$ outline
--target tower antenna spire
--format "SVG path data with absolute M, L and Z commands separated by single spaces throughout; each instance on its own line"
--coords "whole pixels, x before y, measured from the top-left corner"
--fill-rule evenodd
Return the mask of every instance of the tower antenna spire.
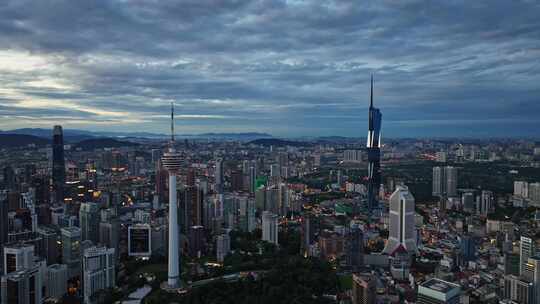
M 371 84 L 370 99 L 370 108 L 373 108 L 373 74 L 371 74 Z
M 174 142 L 174 102 L 171 102 L 171 144 L 175 143 Z

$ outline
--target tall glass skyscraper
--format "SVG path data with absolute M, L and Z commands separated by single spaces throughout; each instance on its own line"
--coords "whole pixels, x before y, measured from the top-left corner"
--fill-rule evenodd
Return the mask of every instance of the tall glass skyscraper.
M 64 198 L 63 188 L 65 183 L 65 165 L 64 152 L 63 133 L 62 126 L 56 125 L 53 130 L 53 142 L 52 146 L 53 150 L 52 159 L 53 157 L 52 168 L 52 182 L 53 190 L 55 194 L 55 202 L 62 202 Z
M 368 188 L 367 207 L 370 212 L 377 208 L 378 204 L 378 200 L 377 195 L 381 182 L 380 159 L 380 147 L 382 115 L 379 109 L 378 109 L 373 106 L 373 77 L 371 77 L 371 88 L 369 114 L 369 121 L 367 141 L 368 163 Z

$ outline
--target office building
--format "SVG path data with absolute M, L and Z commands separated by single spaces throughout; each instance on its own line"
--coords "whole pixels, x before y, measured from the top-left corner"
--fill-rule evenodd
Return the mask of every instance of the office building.
M 222 234 L 217 236 L 216 241 L 216 257 L 218 262 L 223 262 L 225 258 L 230 251 L 230 236 L 227 234 Z
M 361 163 L 363 154 L 362 150 L 345 150 L 343 153 L 343 161 L 346 163 Z
M 45 297 L 60 300 L 67 291 L 68 273 L 67 265 L 63 264 L 54 264 L 47 267 L 47 273 L 46 290 Z
M 364 247 L 363 245 L 364 239 L 362 231 L 358 225 L 353 225 L 348 233 L 347 244 L 347 264 L 351 267 L 353 271 L 358 271 L 363 264 Z
M 204 235 L 204 226 L 190 226 L 188 234 L 188 252 L 191 257 L 199 257 L 205 254 L 206 249 L 205 246 L 206 243 Z
M 181 166 L 181 155 L 175 151 L 174 143 L 174 111 L 173 104 L 171 104 L 171 139 L 168 152 L 164 153 L 162 160 L 163 165 L 169 173 L 169 235 L 168 258 L 168 286 L 172 288 L 177 288 L 180 284 L 180 259 L 179 252 L 180 248 L 179 239 L 178 212 L 177 189 L 176 176 Z
M 55 201 L 52 203 L 63 203 L 64 197 L 65 173 L 65 163 L 64 152 L 63 133 L 62 126 L 58 125 L 53 127 L 52 160 L 52 182 Z
M 528 198 L 529 194 L 529 183 L 525 181 L 515 181 L 514 184 L 514 195 L 520 197 L 524 198 Z
M 520 276 L 525 277 L 531 279 L 532 275 L 527 269 L 527 264 L 530 257 L 534 256 L 536 252 L 535 243 L 532 237 L 524 235 L 520 236 Z
M 4 304 L 42 304 L 43 297 L 42 292 L 42 284 L 43 286 L 41 268 L 36 265 L 31 268 L 19 270 L 0 277 L 0 303 Z
M 480 197 L 479 202 L 479 207 L 478 214 L 486 216 L 491 213 L 494 212 L 495 208 L 495 200 L 493 192 L 489 191 L 483 190 Z
M 72 226 L 73 227 L 66 227 L 61 229 L 62 247 L 62 263 L 67 265 L 68 269 L 68 277 L 72 278 L 76 277 L 80 275 L 81 251 L 81 232 L 80 228 Z
M 268 211 L 264 211 L 262 215 L 262 240 L 278 245 L 278 216 Z
M 224 181 L 224 174 L 223 159 L 217 159 L 215 163 L 214 180 L 215 178 L 215 192 L 220 194 L 223 193 Z
M 128 255 L 130 256 L 145 257 L 149 258 L 152 254 L 151 245 L 151 228 L 149 224 L 136 224 L 128 227 Z
M 504 284 L 503 297 L 508 300 L 515 301 L 512 303 L 529 304 L 535 304 L 534 299 L 534 283 L 522 277 L 517 276 L 513 275 L 505 275 L 504 278 Z
M 92 296 L 97 292 L 104 289 L 115 287 L 115 271 L 114 248 L 98 247 L 93 246 L 85 250 L 82 259 L 82 263 L 83 273 L 82 277 L 84 303 L 90 303 Z
M 381 131 L 382 115 L 379 109 L 375 108 L 373 105 L 373 77 L 371 77 L 371 87 L 370 102 L 368 122 L 367 150 L 368 156 L 368 178 L 367 209 L 371 212 L 378 207 L 378 193 L 381 182 L 380 159 Z
M 419 285 L 418 289 L 417 302 L 415 303 L 422 304 L 455 304 L 460 303 L 461 287 L 457 284 L 449 282 L 435 278 L 433 278 Z
M 389 236 L 388 241 L 384 249 L 384 253 L 391 255 L 400 245 L 411 255 L 417 253 L 417 246 L 415 222 L 414 216 L 415 212 L 415 199 L 407 187 L 403 185 L 399 185 L 390 197 L 389 226 Z
M 34 253 L 35 247 L 32 245 L 21 243 L 14 243 L 16 244 L 6 245 L 4 247 L 3 263 L 5 266 L 4 273 L 2 274 L 6 275 L 10 273 L 33 268 L 34 266 L 34 260 L 35 258 Z
M 58 230 L 50 226 L 39 226 L 37 229 L 37 234 L 41 239 L 41 243 L 40 245 L 43 255 L 46 259 L 47 265 L 55 264 L 59 262 L 60 250 L 58 242 Z
M 82 236 L 82 240 L 89 240 L 96 244 L 99 242 L 99 228 L 100 218 L 99 205 L 95 203 L 83 203 L 80 205 L 79 216 L 80 225 Z
M 356 274 L 356 273 L 352 275 L 352 304 L 376 304 L 376 279 L 374 274 L 368 273 L 364 273 Z
M 7 243 L 8 239 L 8 208 L 7 191 L 0 191 L 0 257 L 3 257 L 3 246 Z M 0 273 L 4 273 L 3 267 L 3 263 L 0 263 Z
M 464 262 L 468 262 L 474 260 L 476 255 L 476 245 L 473 237 L 469 235 L 464 235 L 459 237 L 460 247 L 460 253 L 462 258 Z
M 455 197 L 457 194 L 457 182 L 458 184 L 457 175 L 457 168 L 450 166 L 443 167 L 433 167 L 432 192 L 433 196 L 448 197 Z

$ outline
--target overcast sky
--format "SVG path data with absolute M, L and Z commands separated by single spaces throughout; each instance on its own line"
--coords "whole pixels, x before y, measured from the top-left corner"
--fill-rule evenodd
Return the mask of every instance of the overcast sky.
M 540 135 L 540 2 L 536 1 L 297 1 L 214 1 L 200 0 L 178 1 L 72 1 L 2 0 L 0 8 L 0 129 L 31 127 L 50 128 L 59 122 L 66 128 L 97 130 L 167 132 L 169 102 L 175 101 L 177 108 L 177 133 L 229 132 L 265 132 L 279 136 L 324 135 L 365 136 L 367 132 L 367 114 L 370 73 L 375 77 L 375 104 L 383 113 L 383 137 L 421 136 L 536 136 Z

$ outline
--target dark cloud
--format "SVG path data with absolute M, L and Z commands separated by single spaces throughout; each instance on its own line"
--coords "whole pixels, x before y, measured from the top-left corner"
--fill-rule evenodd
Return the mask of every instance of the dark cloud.
M 58 0 L 45 1 L 7 0 L 0 7 L 0 115 L 4 118 L 0 128 L 47 125 L 54 119 L 63 119 L 67 127 L 131 129 L 140 127 L 157 132 L 165 130 L 168 103 L 174 99 L 182 115 L 178 123 L 182 132 L 232 131 L 262 131 L 282 135 L 340 135 L 363 136 L 366 128 L 369 74 L 375 73 L 375 101 L 383 113 L 383 129 L 386 136 L 516 135 L 533 134 L 539 130 L 540 105 L 538 85 L 540 76 L 540 3 L 531 1 L 452 1 L 438 2 L 416 1 L 309 1 L 293 0 L 229 1 L 207 0 L 173 1 L 80 1 Z

